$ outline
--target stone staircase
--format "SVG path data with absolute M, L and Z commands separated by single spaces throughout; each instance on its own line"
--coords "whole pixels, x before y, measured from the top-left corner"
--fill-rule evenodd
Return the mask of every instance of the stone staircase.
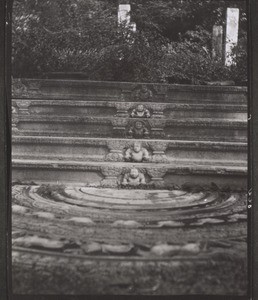
M 246 197 L 247 179 L 247 138 L 246 89 L 238 87 L 180 86 L 157 84 L 145 84 L 59 80 L 24 80 L 15 80 L 13 87 L 13 99 L 12 174 L 14 183 L 12 189 L 12 252 L 13 288 L 15 294 L 60 294 L 83 295 L 93 294 L 114 295 L 201 295 L 247 295 L 247 247 L 246 243 L 247 225 Z
M 51 182 L 56 183 L 82 184 L 88 186 L 117 188 L 121 187 L 168 188 L 187 184 L 208 186 L 214 183 L 219 187 L 246 188 L 247 176 L 247 89 L 242 87 L 191 86 L 181 85 L 152 84 L 113 82 L 97 82 L 78 80 L 57 80 L 15 79 L 13 85 L 13 135 L 12 140 L 13 150 L 13 180 L 41 183 Z

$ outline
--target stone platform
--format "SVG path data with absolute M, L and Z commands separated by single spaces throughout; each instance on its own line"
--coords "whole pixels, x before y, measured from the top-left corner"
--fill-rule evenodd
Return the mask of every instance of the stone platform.
M 13 284 L 15 293 L 34 293 L 40 291 L 45 294 L 144 294 L 148 295 L 205 294 L 245 295 L 247 290 L 246 195 L 238 192 L 224 193 L 219 191 L 169 190 L 151 190 L 99 189 L 80 186 L 44 185 L 14 185 L 13 190 Z

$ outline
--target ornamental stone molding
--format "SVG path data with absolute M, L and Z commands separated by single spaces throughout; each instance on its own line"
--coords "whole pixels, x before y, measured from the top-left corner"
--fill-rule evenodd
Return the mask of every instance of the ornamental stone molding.
M 167 107 L 169 105 L 155 104 L 154 103 L 151 105 L 153 112 L 153 117 L 156 118 L 163 118 L 164 116 L 164 111 Z
M 112 178 L 116 177 L 117 178 L 120 174 L 122 170 L 122 168 L 121 167 L 117 167 L 108 165 L 106 166 L 101 166 L 101 171 L 103 175 L 107 178 L 112 177 Z
M 31 101 L 27 100 L 16 100 L 16 104 L 18 108 L 18 112 L 19 114 L 23 114 L 27 115 L 30 114 L 29 110 L 30 104 L 31 106 Z
M 150 183 L 157 187 L 159 187 L 161 188 L 165 186 L 164 180 L 163 178 L 167 172 L 167 169 L 163 167 L 164 168 L 148 168 L 147 172 L 148 174 L 151 178 L 151 182 Z
M 168 162 L 168 159 L 165 153 L 165 152 L 167 148 L 169 143 L 168 142 L 158 141 L 150 141 L 149 144 L 151 148 L 153 151 L 152 162 L 157 163 L 164 163 Z
M 154 152 L 160 153 L 164 153 L 166 150 L 169 144 L 169 142 L 163 141 L 151 141 L 150 140 L 149 145 L 153 151 Z
M 105 158 L 105 161 L 116 162 L 120 162 L 124 161 L 124 157 L 122 151 L 116 150 L 111 150 L 110 153 L 107 154 Z
M 115 116 L 118 117 L 127 117 L 128 115 L 128 110 L 131 108 L 132 104 L 127 102 L 122 102 L 124 103 L 115 103 L 115 107 L 117 111 Z
M 152 180 L 163 180 L 163 178 L 167 172 L 167 169 L 164 167 L 158 168 L 154 168 L 152 167 L 147 169 L 147 172 L 150 176 Z
M 155 128 L 159 128 L 163 129 L 166 125 L 166 119 L 158 119 L 152 118 L 148 120 L 149 126 L 150 124 L 151 129 Z
M 125 146 L 126 141 L 125 143 L 125 141 L 110 139 L 111 140 L 107 140 L 106 143 L 109 150 L 114 151 L 112 150 L 117 150 L 122 151 Z
M 113 129 L 125 129 L 126 125 L 127 127 L 128 121 L 127 119 L 119 118 L 114 118 L 111 120 L 113 127 Z
M 105 178 L 101 181 L 101 185 L 104 187 L 117 187 L 118 183 L 118 176 L 121 174 L 122 168 L 117 167 L 113 166 L 102 166 L 101 168 L 101 172 L 104 176 Z
M 104 187 L 116 188 L 117 187 L 119 183 L 117 178 L 106 178 L 101 181 L 101 186 Z
M 169 159 L 167 157 L 164 153 L 160 153 L 154 152 L 152 158 L 152 162 L 155 163 L 165 163 L 169 162 Z

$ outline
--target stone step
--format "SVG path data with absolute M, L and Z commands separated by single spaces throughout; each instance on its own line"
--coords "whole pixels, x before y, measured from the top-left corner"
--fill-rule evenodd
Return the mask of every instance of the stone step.
M 217 101 L 223 103 L 247 103 L 247 88 L 234 86 L 204 86 L 182 85 L 143 83 L 113 82 L 78 80 L 64 80 L 42 79 L 13 79 L 13 98 L 29 98 L 40 99 L 44 98 L 55 99 L 80 99 L 94 101 L 125 101 L 138 102 L 142 101 L 147 102 L 172 102 L 177 101 L 199 103 L 200 99 L 202 102 Z
M 138 103 L 132 102 L 104 101 L 79 101 L 75 99 L 69 100 L 59 100 L 43 99 L 39 100 L 33 99 L 13 99 L 12 104 L 16 113 L 21 114 L 43 115 L 78 116 L 82 116 L 120 117 L 130 117 L 131 115 L 135 115 L 138 105 L 142 104 L 149 117 L 164 117 L 173 119 L 188 118 L 205 118 L 232 119 L 246 121 L 247 117 L 247 105 L 235 103 L 233 104 L 215 103 L 204 103 L 201 99 L 196 103 L 182 103 L 178 102 L 168 103 L 142 102 Z
M 137 163 L 146 159 L 150 164 L 166 162 L 189 163 L 202 165 L 234 165 L 236 164 L 246 166 L 247 162 L 247 143 L 241 143 L 198 141 L 168 140 L 156 140 L 144 139 L 140 140 L 134 139 L 116 139 L 72 137 L 58 137 L 36 136 L 12 136 L 12 158 L 34 159 L 38 158 L 52 160 L 50 159 L 88 161 L 107 161 L 116 162 L 129 160 Z M 135 155 L 133 147 L 138 145 L 144 148 L 139 153 Z
M 172 139 L 199 140 L 234 141 L 245 142 L 247 139 L 247 122 L 231 119 L 194 118 L 188 119 L 152 118 L 146 118 L 142 119 L 134 118 L 107 117 L 71 116 L 45 115 L 21 115 L 13 114 L 13 127 L 15 135 L 44 135 L 67 136 L 109 137 L 131 138 Z
M 210 185 L 214 183 L 219 187 L 225 187 L 233 189 L 246 189 L 247 185 L 247 167 L 236 164 L 228 166 L 226 165 L 209 165 L 187 164 L 172 162 L 174 163 L 161 163 L 154 166 L 149 163 L 142 163 L 118 162 L 111 165 L 110 162 L 94 162 L 72 161 L 49 160 L 35 159 L 13 159 L 12 166 L 13 170 L 12 175 L 14 181 L 32 181 L 38 183 L 43 183 L 52 182 L 57 183 L 82 184 L 87 186 L 110 187 L 138 187 L 151 188 L 155 187 L 170 188 L 174 186 L 181 186 L 185 184 L 198 185 Z M 138 172 L 137 179 L 132 178 L 131 174 L 132 168 L 135 176 L 135 168 Z

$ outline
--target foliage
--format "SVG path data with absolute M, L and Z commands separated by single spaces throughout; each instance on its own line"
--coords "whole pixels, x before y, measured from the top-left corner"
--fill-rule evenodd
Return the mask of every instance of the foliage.
M 197 28 L 197 31 L 188 31 L 179 42 L 173 42 L 170 44 L 169 51 L 162 63 L 163 68 L 162 73 L 169 77 L 169 81 L 172 83 L 204 84 L 208 81 L 220 81 L 232 79 L 232 69 L 225 66 L 221 59 L 212 58 L 211 53 L 211 47 L 210 43 L 211 39 L 211 33 L 201 28 Z M 237 73 L 237 68 L 233 71 Z
M 34 0 L 15 0 L 13 14 L 13 77 L 40 77 L 46 72 L 84 72 L 91 80 L 139 81 L 154 82 L 165 81 L 168 76 L 175 82 L 203 83 L 210 80 L 235 79 L 239 81 L 244 81 L 246 77 L 246 17 L 244 1 L 240 2 L 213 0 L 158 0 L 131 0 L 132 11 L 131 18 L 137 25 L 137 32 L 132 32 L 125 24 L 117 25 L 117 0 L 46 0 L 42 1 Z M 224 25 L 226 6 L 240 6 L 240 32 L 241 46 L 234 50 L 236 54 L 235 65 L 230 69 L 224 67 L 222 63 L 211 58 L 211 31 L 214 24 Z

